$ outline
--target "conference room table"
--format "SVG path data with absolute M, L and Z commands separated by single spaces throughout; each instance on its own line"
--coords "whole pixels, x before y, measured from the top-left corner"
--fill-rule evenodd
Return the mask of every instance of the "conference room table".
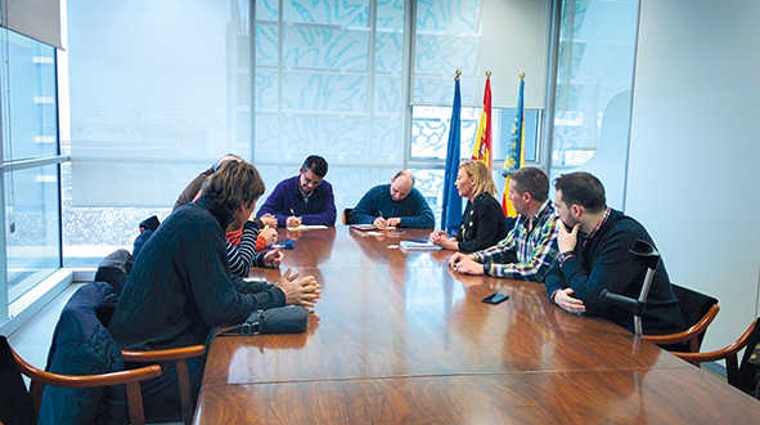
M 568 314 L 550 303 L 540 283 L 459 274 L 446 265 L 451 251 L 405 251 L 398 248 L 400 239 L 426 238 L 428 231 L 406 229 L 390 232 L 367 232 L 341 227 L 279 234 L 295 241 L 295 250 L 288 250 L 280 270 L 254 269 L 252 274 L 276 281 L 287 268 L 318 277 L 323 295 L 309 316 L 307 331 L 296 335 L 216 336 L 210 347 L 194 420 L 196 424 L 508 424 L 597 423 L 738 424 L 760 423 L 760 403 L 711 375 L 634 336 L 626 330 L 605 320 Z M 480 301 L 496 290 L 510 295 L 508 300 L 495 306 Z

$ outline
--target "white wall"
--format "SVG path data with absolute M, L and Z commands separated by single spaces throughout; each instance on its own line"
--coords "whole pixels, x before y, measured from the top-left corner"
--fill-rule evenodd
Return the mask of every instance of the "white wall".
M 717 348 L 735 339 L 758 313 L 760 257 L 760 171 L 760 141 L 757 135 L 760 123 L 760 55 L 757 42 L 760 38 L 760 2 L 753 0 L 642 0 L 635 80 L 626 210 L 647 227 L 660 249 L 673 281 L 719 298 L 721 310 L 707 334 L 703 349 Z

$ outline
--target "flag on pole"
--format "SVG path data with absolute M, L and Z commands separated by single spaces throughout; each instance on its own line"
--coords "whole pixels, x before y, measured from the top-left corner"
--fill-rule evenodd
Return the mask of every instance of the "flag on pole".
M 504 168 L 502 174 L 505 178 L 505 183 L 502 200 L 502 208 L 506 217 L 516 217 L 517 213 L 512 203 L 508 198 L 508 188 L 511 174 L 522 166 L 524 162 L 524 103 L 523 99 L 524 91 L 524 71 L 519 74 L 520 79 L 519 84 L 517 106 L 513 125 L 511 129 L 511 136 L 504 162 Z
M 451 116 L 445 168 L 441 228 L 449 234 L 452 232 L 458 232 L 462 213 L 462 199 L 455 186 L 461 156 L 461 152 L 460 148 L 461 142 L 460 134 L 461 128 L 460 116 L 461 112 L 461 101 L 459 77 L 462 73 L 457 69 L 455 79 L 455 90 Z
M 487 70 L 486 74 L 487 78 L 485 86 L 484 99 L 484 104 L 475 139 L 471 159 L 474 160 L 479 160 L 485 163 L 489 169 L 492 169 L 491 144 L 492 144 L 491 105 L 491 91 L 490 80 L 491 72 Z

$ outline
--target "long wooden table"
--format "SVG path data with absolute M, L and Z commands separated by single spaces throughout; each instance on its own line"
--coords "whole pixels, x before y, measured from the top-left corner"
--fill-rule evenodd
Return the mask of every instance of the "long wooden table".
M 307 332 L 295 335 L 227 336 L 215 338 L 210 348 L 195 418 L 197 424 L 243 423 L 248 424 L 502 424 L 593 423 L 744 424 L 760 422 L 760 402 L 650 344 L 638 341 L 626 330 L 603 320 L 566 314 L 548 301 L 542 284 L 457 274 L 445 265 L 451 252 L 403 252 L 396 248 L 400 239 L 425 237 L 426 232 L 405 229 L 401 235 L 383 236 L 340 227 L 333 229 L 280 234 L 296 240 L 296 250 L 288 251 L 282 270 L 288 267 L 317 276 L 323 286 L 323 295 L 310 318 Z M 481 303 L 481 298 L 498 289 L 511 295 L 509 300 L 496 306 Z M 253 273 L 276 281 L 280 272 L 260 270 Z

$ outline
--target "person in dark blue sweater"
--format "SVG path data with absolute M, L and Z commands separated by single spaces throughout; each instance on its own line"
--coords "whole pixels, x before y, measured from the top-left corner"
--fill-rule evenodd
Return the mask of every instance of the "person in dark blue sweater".
M 633 317 L 631 313 L 599 300 L 599 293 L 604 289 L 636 299 L 639 297 L 646 269 L 636 261 L 628 251 L 636 240 L 641 239 L 653 245 L 653 241 L 642 225 L 632 218 L 606 206 L 604 188 L 599 180 L 589 173 L 577 172 L 560 176 L 555 182 L 555 204 L 558 215 L 564 224 L 559 225 L 558 244 L 560 253 L 547 274 L 544 282 L 550 299 L 561 308 L 572 313 L 604 317 L 625 328 L 633 331 Z M 665 334 L 679 332 L 685 327 L 664 263 L 659 261 L 647 302 L 647 308 L 642 318 L 644 334 Z
M 426 228 L 434 227 L 434 215 L 428 204 L 420 192 L 414 186 L 414 178 L 410 170 L 401 170 L 393 177 L 390 184 L 380 185 L 374 187 L 365 194 L 352 212 L 353 221 L 358 224 L 373 224 L 379 228 L 393 227 Z
M 242 323 L 253 311 L 288 304 L 313 306 L 320 294 L 319 282 L 311 275 L 298 279 L 288 271 L 275 285 L 247 282 L 230 274 L 225 251 L 224 230 L 236 214 L 248 217 L 254 209 L 256 201 L 264 191 L 264 184 L 255 168 L 245 161 L 227 161 L 205 183 L 201 196 L 197 201 L 180 207 L 169 216 L 145 244 L 128 277 L 110 323 L 109 330 L 122 349 L 137 350 L 159 350 L 204 343 L 213 327 L 225 324 Z M 146 414 L 153 418 L 171 417 L 179 402 L 174 366 L 166 364 L 162 376 L 142 385 Z M 205 359 L 188 360 L 193 394 L 197 394 Z

